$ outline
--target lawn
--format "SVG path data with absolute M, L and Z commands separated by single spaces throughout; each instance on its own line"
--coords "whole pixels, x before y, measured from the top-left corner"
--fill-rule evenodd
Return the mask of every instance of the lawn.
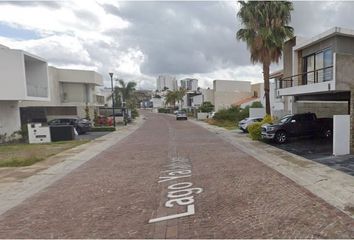
M 207 122 L 208 123 L 212 125 L 213 125 L 217 126 L 222 127 L 228 130 L 233 130 L 237 128 L 237 126 L 236 122 L 227 120 L 220 120 L 212 119 L 208 119 Z
M 44 160 L 49 157 L 64 151 L 75 147 L 88 142 L 89 141 L 83 140 L 69 141 L 57 142 L 41 144 L 16 144 L 0 145 L 0 167 L 16 167 L 29 166 L 37 162 Z

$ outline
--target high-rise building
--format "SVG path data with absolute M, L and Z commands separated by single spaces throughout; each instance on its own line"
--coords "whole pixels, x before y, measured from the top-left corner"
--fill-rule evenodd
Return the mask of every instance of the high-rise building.
M 183 88 L 189 91 L 197 91 L 198 87 L 198 80 L 196 79 L 191 78 L 188 78 L 181 80 L 181 88 Z
M 177 81 L 175 77 L 174 76 L 166 75 L 159 75 L 157 79 L 157 90 L 160 91 L 169 90 L 173 91 L 178 89 Z

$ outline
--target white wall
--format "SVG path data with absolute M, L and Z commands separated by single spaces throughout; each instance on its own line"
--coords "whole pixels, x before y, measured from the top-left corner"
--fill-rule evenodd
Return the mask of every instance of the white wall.
M 0 101 L 0 134 L 7 134 L 7 136 L 11 135 L 12 133 L 21 129 L 20 116 L 19 108 L 18 103 L 17 101 Z
M 14 50 L 4 48 L 0 48 L 0 80 L 1 84 L 0 91 L 0 100 L 24 100 L 26 97 L 26 91 L 24 65 L 24 60 L 22 52 Z
M 0 48 L 0 80 L 1 84 L 0 93 L 0 100 L 48 100 L 48 82 L 47 65 L 46 61 L 38 57 L 20 50 L 16 50 L 5 48 Z
M 202 105 L 203 101 L 203 95 L 197 95 L 192 98 L 193 99 L 192 102 L 192 107 L 198 107 Z
M 265 108 L 250 108 L 249 111 L 249 117 L 252 118 L 263 118 L 266 114 Z
M 200 92 L 202 93 L 203 97 L 203 102 L 212 102 L 210 103 L 214 104 L 214 90 L 212 89 L 201 89 Z
M 65 69 L 61 69 L 57 68 L 59 81 L 61 82 L 78 83 L 82 83 L 99 85 L 103 85 L 103 80 L 102 76 L 94 71 L 84 70 Z
M 271 115 L 275 117 L 280 118 L 284 116 L 284 115 L 291 114 L 292 112 L 292 97 L 287 97 L 285 96 L 281 97 L 277 97 L 276 94 L 276 86 L 274 81 L 271 81 L 270 84 L 270 103 Z
M 151 100 L 153 104 L 153 108 L 160 108 L 164 106 L 164 98 L 152 98 Z
M 73 83 L 61 83 L 62 93 L 62 102 L 85 102 L 86 98 L 86 91 L 85 84 Z
M 333 121 L 333 154 L 336 155 L 345 155 L 350 153 L 350 115 L 335 115 Z
M 231 92 L 251 92 L 251 82 L 247 81 L 243 81 L 225 80 L 214 80 L 213 84 L 214 86 L 214 91 Z
M 219 91 L 215 91 L 214 94 L 214 101 L 215 111 L 217 111 L 221 109 L 225 109 L 230 107 L 234 104 L 242 99 L 246 98 L 251 96 L 251 92 L 231 92 Z

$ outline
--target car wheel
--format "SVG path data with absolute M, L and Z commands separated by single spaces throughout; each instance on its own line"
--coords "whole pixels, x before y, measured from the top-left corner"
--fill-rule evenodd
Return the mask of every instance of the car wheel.
M 78 127 L 77 129 L 76 127 L 76 130 L 78 134 L 79 135 L 83 134 L 83 133 L 82 129 Z
M 327 129 L 325 130 L 324 130 L 322 135 L 323 135 L 324 138 L 328 138 L 332 137 L 332 130 L 331 129 Z
M 286 142 L 287 140 L 287 133 L 284 131 L 280 131 L 276 133 L 275 136 L 275 140 L 278 144 L 282 144 Z

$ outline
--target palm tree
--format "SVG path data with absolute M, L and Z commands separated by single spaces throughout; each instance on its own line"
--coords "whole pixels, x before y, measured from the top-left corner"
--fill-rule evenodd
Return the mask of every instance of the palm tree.
M 118 81 L 118 87 L 117 85 L 114 89 L 114 98 L 116 105 L 116 106 L 123 107 L 123 103 L 129 103 L 133 96 L 134 90 L 135 92 L 136 82 L 131 81 L 127 83 L 125 83 L 125 81 L 121 79 L 116 79 L 117 83 Z M 112 98 L 112 95 L 107 98 L 108 99 Z
M 185 88 L 180 88 L 180 89 L 176 91 L 176 100 L 178 103 L 179 105 L 180 103 L 180 107 L 182 110 L 183 101 L 183 97 L 186 95 L 187 91 Z
M 177 97 L 177 92 L 175 91 L 168 91 L 165 97 L 165 103 L 166 105 L 169 104 L 173 106 L 175 108 Z
M 292 3 L 287 1 L 240 1 L 241 7 L 237 15 L 245 27 L 237 31 L 237 39 L 240 40 L 245 41 L 251 54 L 251 60 L 253 64 L 258 62 L 263 64 L 263 72 L 264 86 L 266 105 L 266 113 L 271 114 L 270 108 L 269 91 L 269 69 L 271 63 L 278 63 L 282 53 L 283 44 L 286 39 L 293 37 L 293 28 L 288 25 L 291 19 L 291 12 L 293 9 Z

